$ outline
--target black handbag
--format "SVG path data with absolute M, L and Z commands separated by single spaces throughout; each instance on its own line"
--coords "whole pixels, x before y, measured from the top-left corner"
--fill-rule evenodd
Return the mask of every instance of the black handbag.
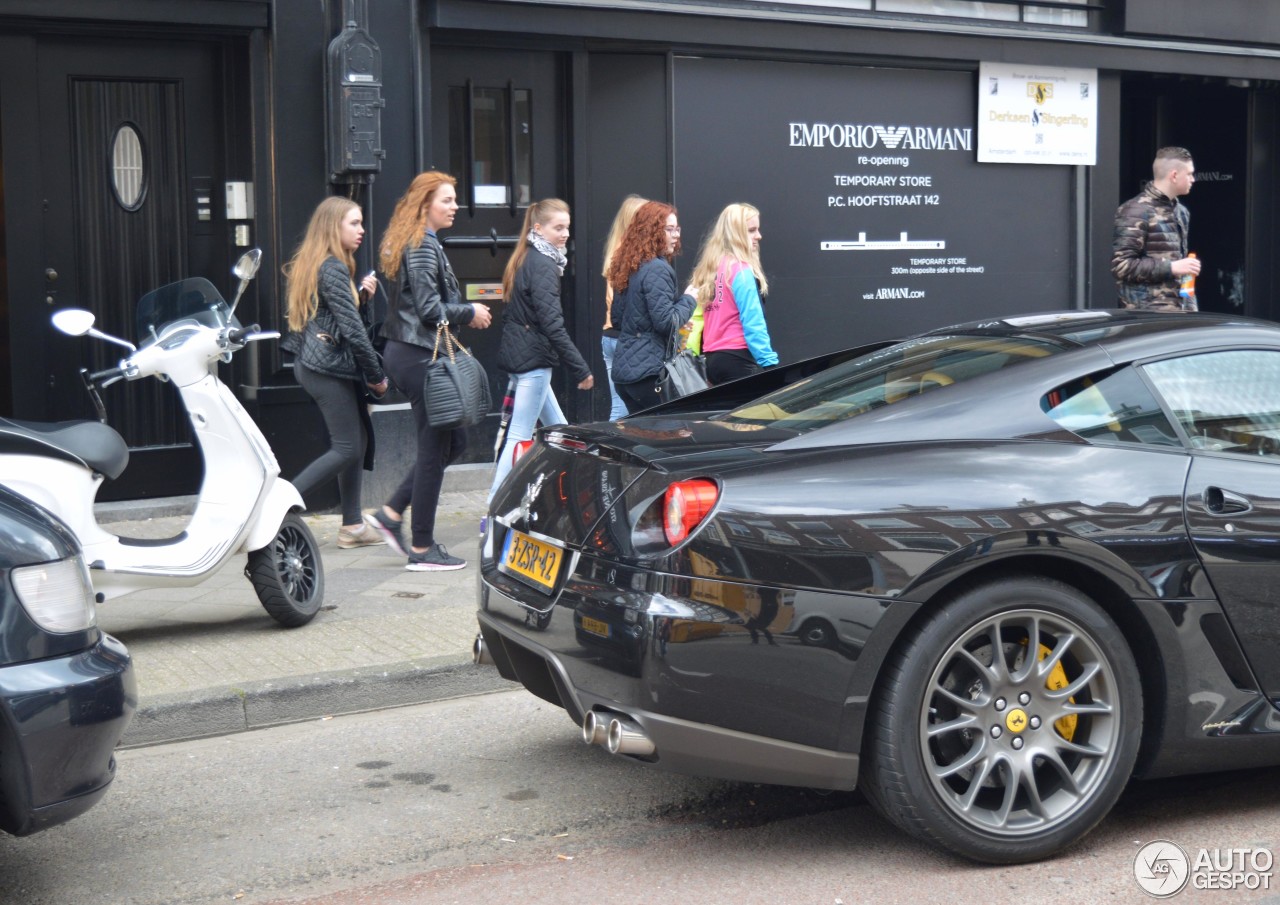
M 301 349 L 297 358 L 304 366 L 315 372 L 334 376 L 358 373 L 354 355 L 348 345 L 331 324 L 332 318 L 318 314 L 307 322 L 302 334 Z
M 680 333 L 675 331 L 667 349 L 669 353 L 658 375 L 655 389 L 661 402 L 668 402 L 708 388 L 710 384 L 707 379 L 705 369 L 705 358 L 696 356 L 686 348 L 679 348 Z
M 456 339 L 448 328 L 448 322 L 441 322 L 437 327 L 435 347 L 425 370 L 423 396 L 429 425 L 436 429 L 450 429 L 478 424 L 485 416 L 491 405 L 491 396 L 487 374 L 475 356 Z

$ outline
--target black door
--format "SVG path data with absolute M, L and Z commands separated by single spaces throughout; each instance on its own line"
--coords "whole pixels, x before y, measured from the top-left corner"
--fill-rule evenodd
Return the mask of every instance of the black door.
M 1231 624 L 1267 696 L 1280 702 L 1280 603 L 1280 554 L 1277 550 L 1277 526 L 1280 522 L 1280 463 L 1273 454 L 1257 457 L 1196 457 L 1190 474 L 1186 492 L 1187 521 L 1190 535 Z
M 1191 192 L 1181 199 L 1190 212 L 1189 250 L 1199 255 L 1203 268 L 1195 284 L 1200 311 L 1267 317 L 1270 309 L 1257 311 L 1246 309 L 1246 235 L 1249 224 L 1249 176 L 1250 138 L 1247 90 L 1227 85 L 1210 85 L 1194 88 L 1173 79 L 1133 80 L 1126 82 L 1122 102 L 1121 203 L 1136 194 L 1152 177 L 1152 164 L 1157 148 L 1170 145 L 1185 147 L 1192 153 L 1198 178 Z
M 448 171 L 458 179 L 459 210 L 453 228 L 441 236 L 467 301 L 489 303 L 494 315 L 493 324 L 487 331 L 464 330 L 463 340 L 475 349 L 491 378 L 495 409 L 504 394 L 506 377 L 496 366 L 502 319 L 500 288 L 503 271 L 530 203 L 545 197 L 559 197 L 569 202 L 567 149 L 570 141 L 564 111 L 564 58 L 547 53 L 432 47 L 432 167 Z M 474 461 L 489 459 L 498 416 L 497 412 L 475 431 L 467 456 Z M 570 390 L 564 370 L 557 369 L 553 385 L 568 418 L 576 421 L 576 390 Z M 562 286 L 562 302 L 570 335 L 576 337 L 571 275 L 573 255 Z
M 134 304 L 147 290 L 190 275 L 207 276 L 225 290 L 229 279 L 221 164 L 224 130 L 220 89 L 221 47 L 216 44 L 176 41 L 136 42 L 47 39 L 38 43 L 38 119 L 35 132 L 40 149 L 41 220 L 25 238 L 26 254 L 10 256 L 11 286 L 29 286 L 42 303 L 38 317 L 29 319 L 30 336 L 16 329 L 10 350 L 24 387 L 15 386 L 15 409 L 20 416 L 51 421 L 93 415 L 77 372 L 81 367 L 102 368 L 115 363 L 125 350 L 96 340 L 63 337 L 49 328 L 48 313 L 63 307 L 87 308 L 96 315 L 99 329 L 135 342 Z M 122 478 L 103 487 L 100 499 L 123 499 L 193 493 L 202 475 L 199 457 L 190 440 L 187 417 L 173 388 L 154 379 L 115 385 L 104 392 L 110 421 L 131 447 L 131 463 Z M 9 223 L 10 250 L 21 246 Z

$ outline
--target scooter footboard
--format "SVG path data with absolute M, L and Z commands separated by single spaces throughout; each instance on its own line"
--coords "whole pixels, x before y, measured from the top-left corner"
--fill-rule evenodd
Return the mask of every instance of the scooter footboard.
M 242 549 L 247 553 L 266 546 L 274 539 L 284 518 L 291 510 L 305 508 L 301 495 L 289 481 L 277 478 L 268 492 L 258 519 L 246 538 Z

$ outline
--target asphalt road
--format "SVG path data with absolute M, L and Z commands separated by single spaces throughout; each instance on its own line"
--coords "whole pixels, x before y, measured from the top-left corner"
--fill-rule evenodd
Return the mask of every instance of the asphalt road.
M 1121 903 L 1146 901 L 1132 878 L 1134 856 L 1144 842 L 1169 838 L 1185 848 L 1263 846 L 1280 852 L 1280 788 L 1275 770 L 1135 785 L 1110 818 L 1079 847 L 1052 861 L 1017 867 L 979 867 L 935 852 L 887 826 L 856 793 L 832 795 L 673 776 L 585 747 L 564 712 L 520 690 L 282 726 L 230 736 L 122 751 L 118 783 L 98 807 L 69 824 L 26 839 L 0 838 L 0 902 L 27 905 L 196 905 L 222 903 L 311 905 L 477 903 L 813 903 Z M 1228 903 L 1280 902 L 1277 891 L 1187 891 L 1170 901 Z

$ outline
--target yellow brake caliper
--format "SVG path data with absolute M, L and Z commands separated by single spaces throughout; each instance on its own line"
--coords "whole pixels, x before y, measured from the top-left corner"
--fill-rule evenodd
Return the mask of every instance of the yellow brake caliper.
M 1072 714 L 1057 719 L 1054 725 L 1060 735 L 1067 741 L 1072 741 L 1078 722 L 1078 715 Z M 1046 687 L 1050 690 L 1060 690 L 1069 684 L 1065 670 L 1060 661 L 1054 665 L 1046 682 Z M 1045 644 L 1039 644 L 1039 659 L 1043 660 L 1052 652 Z M 1023 639 L 1020 643 L 1026 645 L 1028 639 Z M 1074 697 L 1069 697 L 1069 701 L 1075 704 Z
M 1068 685 L 1068 678 L 1060 660 L 1054 666 L 1050 673 L 1046 682 L 1046 687 L 1051 690 L 1060 690 Z M 1061 736 L 1068 741 L 1071 741 L 1077 726 L 1078 716 L 1074 714 L 1061 717 L 1054 723 L 1055 727 Z M 1039 647 L 1041 661 L 1050 653 L 1050 649 L 1041 643 Z M 1074 704 L 1074 697 L 1067 699 Z

